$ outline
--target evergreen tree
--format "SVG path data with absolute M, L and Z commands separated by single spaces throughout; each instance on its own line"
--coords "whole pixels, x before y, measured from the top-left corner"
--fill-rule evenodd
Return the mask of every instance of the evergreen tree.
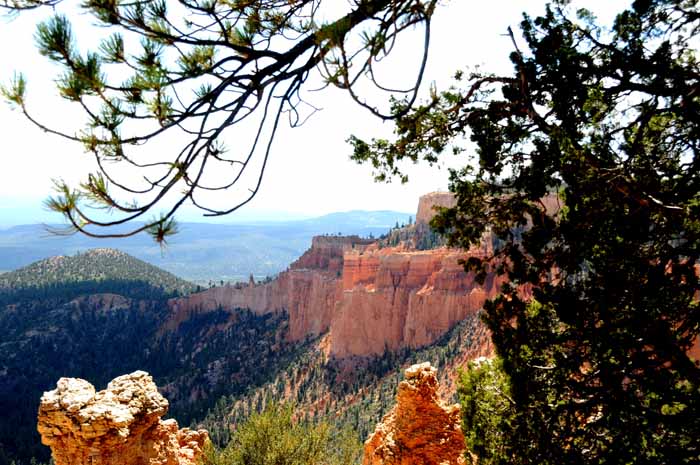
M 638 0 L 617 16 L 611 29 L 600 27 L 591 13 L 582 9 L 574 15 L 563 0 L 550 5 L 541 17 L 525 16 L 522 24 L 523 46 L 512 31 L 514 73 L 507 76 L 473 74 L 466 83 L 438 95 L 397 121 L 397 141 L 352 139 L 355 160 L 372 162 L 381 178 L 400 173 L 395 163 L 404 158 L 434 162 L 442 151 L 462 151 L 455 140 L 467 134 L 475 146 L 464 169 L 452 172 L 450 189 L 456 194 L 457 206 L 443 211 L 432 223 L 456 246 L 468 247 L 490 237 L 495 249 L 492 257 L 470 259 L 465 266 L 483 280 L 490 272 L 509 276 L 500 296 L 485 305 L 485 318 L 506 372 L 516 411 L 506 436 L 508 456 L 497 456 L 492 463 L 585 464 L 607 463 L 648 464 L 697 463 L 700 459 L 700 369 L 688 354 L 700 331 L 698 267 L 700 256 L 700 73 L 697 57 L 700 14 L 697 0 Z M 396 111 L 406 108 L 397 101 Z
M 64 137 L 94 156 L 98 169 L 76 188 L 59 180 L 56 195 L 45 202 L 50 209 L 64 215 L 71 230 L 97 237 L 125 237 L 145 230 L 161 243 L 176 231 L 173 214 L 185 203 L 193 205 L 209 216 L 227 215 L 249 202 L 259 190 L 272 143 L 283 116 L 293 127 L 301 125 L 318 109 L 305 101 L 307 89 L 329 84 L 345 90 L 362 107 L 383 120 L 394 116 L 368 103 L 359 89 L 368 82 L 389 94 L 415 100 L 427 58 L 430 19 L 438 0 L 361 0 L 347 3 L 344 15 L 327 19 L 329 0 L 209 1 L 146 0 L 137 2 L 117 0 L 86 0 L 80 7 L 110 34 L 84 53 L 60 0 L 0 0 L 0 7 L 17 11 L 48 4 L 58 9 L 55 15 L 38 26 L 36 37 L 40 53 L 64 70 L 55 80 L 60 96 L 85 112 L 86 126 L 64 131 L 44 125 L 27 96 L 27 79 L 20 73 L 1 91 L 7 101 L 39 128 Z M 389 54 L 401 32 L 424 25 L 425 40 L 414 84 L 406 90 L 393 90 L 375 81 L 374 64 Z M 247 183 L 228 207 L 210 206 L 203 197 L 209 192 L 236 188 L 247 174 L 257 181 L 250 189 Z M 232 149 L 223 143 L 224 134 L 246 118 L 259 124 L 246 141 L 238 139 Z M 183 135 L 187 138 L 182 147 L 153 160 L 154 151 L 137 147 L 177 139 Z M 207 179 L 208 172 L 227 175 L 218 185 Z M 132 229 L 114 228 L 133 221 Z M 163 214 L 147 218 L 157 209 Z M 104 209 L 113 214 L 106 221 Z
M 291 405 L 269 404 L 262 412 L 253 414 L 246 422 L 237 428 L 228 446 L 219 452 L 211 443 L 206 453 L 205 465 L 350 465 L 357 462 L 362 449 L 361 444 L 354 434 L 346 430 L 336 431 L 326 422 L 315 423 L 310 420 L 295 420 Z

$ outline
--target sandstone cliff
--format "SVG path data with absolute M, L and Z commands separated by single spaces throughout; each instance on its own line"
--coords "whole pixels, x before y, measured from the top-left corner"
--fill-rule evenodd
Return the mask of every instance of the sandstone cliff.
M 335 236 L 319 236 L 313 238 L 311 248 L 275 279 L 268 283 L 239 286 L 228 285 L 214 288 L 179 299 L 172 299 L 169 303 L 172 314 L 162 329 L 172 330 L 196 313 L 210 311 L 220 308 L 227 310 L 238 308 L 246 308 L 258 314 L 275 312 L 286 310 L 289 315 L 289 331 L 288 338 L 293 341 L 301 340 L 308 336 L 317 336 L 329 330 L 332 314 L 340 294 L 344 254 L 349 251 L 364 249 L 371 241 L 354 236 L 343 237 Z
M 199 463 L 208 434 L 203 430 L 178 429 L 177 421 L 160 419 L 168 410 L 168 401 L 160 395 L 151 377 L 146 372 L 139 371 L 113 379 L 104 391 L 95 392 L 95 387 L 85 380 L 72 378 L 60 378 L 55 390 L 46 392 L 42 397 L 38 415 L 38 430 L 41 435 L 42 443 L 50 447 L 56 465 L 194 465 Z
M 335 357 L 367 356 L 405 347 L 415 348 L 427 345 L 435 341 L 458 322 L 479 310 L 485 301 L 498 293 L 502 280 L 490 276 L 483 285 L 476 283 L 472 274 L 464 271 L 458 260 L 466 258 L 467 254 L 444 248 L 427 251 L 407 251 L 400 249 L 370 249 L 360 253 L 350 253 L 345 256 L 343 276 L 343 291 L 336 306 L 331 323 L 330 354 Z
M 289 314 L 288 340 L 295 341 L 329 332 L 329 355 L 334 358 L 365 357 L 406 347 L 413 348 L 424 346 L 434 342 L 458 322 L 478 311 L 485 301 L 498 293 L 503 280 L 489 277 L 483 285 L 476 283 L 473 275 L 465 273 L 459 261 L 471 255 L 483 255 L 491 251 L 488 239 L 479 247 L 465 253 L 443 247 L 426 251 L 412 249 L 410 241 L 394 247 L 383 247 L 358 237 L 323 236 L 314 238 L 310 249 L 275 279 L 268 283 L 217 287 L 187 297 L 170 301 L 171 314 L 161 331 L 171 331 L 196 313 L 224 309 L 247 308 L 258 314 L 285 311 Z M 420 198 L 416 227 L 428 228 L 426 224 L 435 213 L 433 207 L 454 205 L 454 199 L 450 193 L 432 193 Z M 488 355 L 490 346 L 481 351 L 478 355 Z
M 449 208 L 455 206 L 456 201 L 453 193 L 447 192 L 433 192 L 420 197 L 416 218 L 416 223 L 421 223 L 428 224 L 436 213 L 436 207 L 440 207 Z
M 460 419 L 460 409 L 458 404 L 448 406 L 439 401 L 436 371 L 428 362 L 412 366 L 405 371 L 405 380 L 399 384 L 396 406 L 384 417 L 373 433 L 365 443 L 364 450 L 363 465 L 408 465 L 418 464 L 455 465 L 465 463 L 464 456 L 465 451 Z

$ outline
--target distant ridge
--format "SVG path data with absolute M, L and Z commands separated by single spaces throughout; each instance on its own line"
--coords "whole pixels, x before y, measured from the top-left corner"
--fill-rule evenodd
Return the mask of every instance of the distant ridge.
M 37 224 L 18 226 L 0 230 L 0 270 L 15 270 L 47 257 L 59 255 L 71 256 L 78 252 L 100 247 L 115 248 L 183 278 L 207 286 L 209 282 L 232 281 L 247 281 L 251 273 L 258 281 L 282 271 L 309 247 L 312 237 L 320 235 L 358 235 L 362 237 L 378 237 L 397 225 L 407 223 L 414 214 L 390 211 L 355 211 L 332 213 L 320 217 L 296 220 L 240 222 L 227 224 L 221 223 L 179 222 L 179 233 L 170 238 L 168 246 L 163 252 L 148 234 L 140 234 L 132 237 L 116 239 L 95 239 L 78 234 L 67 236 L 53 236 L 47 233 L 45 226 Z
M 41 260 L 14 271 L 5 273 L 0 275 L 0 289 L 17 289 L 29 287 L 36 287 L 88 281 L 140 281 L 162 289 L 166 292 L 187 292 L 193 289 L 194 285 L 170 273 L 131 256 L 117 249 L 105 248 L 96 248 L 70 256 L 59 255 Z

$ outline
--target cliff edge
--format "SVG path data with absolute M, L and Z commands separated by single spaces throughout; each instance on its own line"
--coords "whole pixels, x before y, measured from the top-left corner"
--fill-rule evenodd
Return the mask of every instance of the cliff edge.
M 56 465 L 195 465 L 201 462 L 204 444 L 209 436 L 205 430 L 193 431 L 187 428 L 179 429 L 175 419 L 164 420 L 160 419 L 168 410 L 168 401 L 158 393 L 157 387 L 148 373 L 139 371 L 116 378 L 108 384 L 107 389 L 96 392 L 94 386 L 85 380 L 74 378 L 60 378 L 55 390 L 45 392 L 41 399 L 38 415 L 38 430 L 41 435 L 42 443 L 50 447 Z
M 416 218 L 416 223 L 421 223 L 428 224 L 435 215 L 436 213 L 436 207 L 441 208 L 450 208 L 456 206 L 456 200 L 454 194 L 450 192 L 434 192 L 423 195 L 419 199 L 419 203 Z
M 435 213 L 434 207 L 450 207 L 456 202 L 452 193 L 436 192 L 420 197 L 415 224 L 404 227 L 408 239 L 394 246 L 386 246 L 379 242 L 354 236 L 318 236 L 313 239 L 310 249 L 273 280 L 267 283 L 217 287 L 169 301 L 170 317 L 161 329 L 161 334 L 174 330 L 183 322 L 197 314 L 221 309 L 232 311 L 237 308 L 246 308 L 257 314 L 286 311 L 289 317 L 288 341 L 297 341 L 329 332 L 329 355 L 333 358 L 369 357 L 403 348 L 419 348 L 433 343 L 460 321 L 478 312 L 485 302 L 498 294 L 505 278 L 489 275 L 484 284 L 478 283 L 472 273 L 466 273 L 460 262 L 471 256 L 487 256 L 492 252 L 489 240 L 467 251 L 437 247 L 418 251 L 414 244 L 430 230 L 427 224 Z M 476 356 L 490 355 L 491 347 L 487 343 L 477 351 Z M 487 330 L 478 323 L 473 332 L 481 334 Z

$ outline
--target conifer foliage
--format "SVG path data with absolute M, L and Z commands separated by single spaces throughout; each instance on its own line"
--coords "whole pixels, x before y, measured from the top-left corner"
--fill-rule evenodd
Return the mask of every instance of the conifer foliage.
M 99 237 L 122 237 L 145 231 L 161 244 L 176 231 L 173 215 L 184 204 L 199 208 L 206 216 L 230 214 L 251 200 L 260 187 L 273 140 L 281 123 L 299 126 L 318 109 L 308 101 L 308 91 L 329 85 L 344 89 L 362 107 L 381 118 L 394 117 L 366 101 L 359 89 L 369 82 L 381 91 L 414 101 L 427 59 L 431 15 L 438 0 L 360 0 L 346 3 L 323 0 L 148 0 L 144 1 L 88 0 L 80 5 L 107 33 L 97 46 L 81 42 L 59 0 L 7 0 L 0 5 L 17 11 L 38 6 L 59 4 L 57 13 L 37 27 L 36 38 L 40 53 L 64 70 L 56 80 L 60 96 L 82 110 L 86 124 L 71 131 L 58 130 L 41 118 L 41 108 L 32 107 L 28 94 L 28 79 L 20 73 L 2 91 L 7 101 L 43 130 L 64 137 L 94 156 L 97 168 L 79 187 L 57 182 L 55 196 L 46 201 L 49 208 L 64 215 L 71 230 Z M 404 30 L 421 26 L 425 32 L 422 63 L 416 71 L 415 85 L 395 91 L 376 69 L 376 62 L 388 55 Z M 211 193 L 234 189 L 229 207 L 211 206 Z M 230 144 L 224 144 L 226 130 L 243 125 L 246 130 Z M 106 209 L 113 214 L 107 219 L 93 209 Z M 112 228 L 136 220 L 132 229 Z M 181 142 L 162 153 L 162 144 L 170 145 Z
M 254 414 L 236 430 L 230 443 L 222 450 L 218 450 L 211 444 L 206 454 L 205 465 L 350 465 L 358 463 L 361 450 L 361 444 L 350 430 L 336 430 L 329 423 L 323 422 L 298 421 L 294 419 L 294 408 L 289 404 L 273 404 L 266 405 L 262 412 Z
M 61 2 L 61 0 L 0 0 L 0 10 L 6 10 L 6 12 L 19 12 L 25 10 L 29 10 L 37 8 L 44 6 L 54 6 Z
M 515 406 L 514 416 L 500 423 L 510 429 L 489 450 L 498 452 L 490 463 L 588 464 L 605 463 L 697 463 L 700 458 L 700 367 L 687 354 L 700 332 L 698 265 L 700 257 L 700 72 L 697 56 L 700 13 L 697 0 L 636 0 L 606 29 L 586 10 L 572 12 L 565 1 L 552 3 L 541 17 L 524 16 L 521 39 L 511 31 L 513 75 L 457 74 L 459 84 L 397 120 L 397 141 L 352 139 L 355 160 L 372 162 L 379 178 L 400 174 L 397 163 L 402 158 L 434 162 L 443 151 L 467 152 L 466 167 L 451 174 L 451 187 L 459 203 L 434 220 L 434 226 L 449 235 L 452 245 L 468 247 L 487 233 L 494 235 L 495 255 L 487 259 L 470 259 L 465 267 L 484 277 L 488 270 L 508 275 L 510 282 L 499 298 L 486 304 L 486 319 L 509 381 L 509 392 Z M 465 135 L 474 145 L 459 145 Z

